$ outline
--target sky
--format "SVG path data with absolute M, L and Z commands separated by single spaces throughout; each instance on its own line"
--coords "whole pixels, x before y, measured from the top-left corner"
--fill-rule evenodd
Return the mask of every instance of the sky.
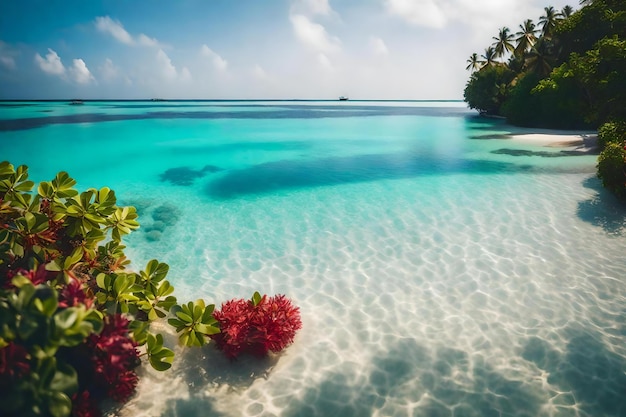
M 355 99 L 461 100 L 468 79 L 467 60 L 472 53 L 482 54 L 504 25 L 516 33 L 524 19 L 538 20 L 547 5 L 559 10 L 568 4 L 578 9 L 578 0 L 254 0 L 0 0 L 0 99 L 151 99 L 334 99 L 342 95 Z

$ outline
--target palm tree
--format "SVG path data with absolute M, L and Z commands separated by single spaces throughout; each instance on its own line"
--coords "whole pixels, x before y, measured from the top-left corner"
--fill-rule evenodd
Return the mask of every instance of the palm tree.
M 487 48 L 486 47 L 484 55 L 481 55 L 482 61 L 480 61 L 483 67 L 486 66 L 492 66 L 496 64 L 497 63 L 496 58 L 496 54 L 495 49 L 491 46 Z
M 510 29 L 507 27 L 502 27 L 499 31 L 498 36 L 491 38 L 497 41 L 493 43 L 494 50 L 497 57 L 503 57 L 507 51 L 511 53 L 514 49 L 514 46 L 511 41 L 512 41 L 514 35 L 510 33 Z
M 477 53 L 473 53 L 467 61 L 468 65 L 465 70 L 469 70 L 472 72 L 479 70 L 482 67 L 481 62 Z
M 544 7 L 545 15 L 540 17 L 539 23 L 542 28 L 542 35 L 547 38 L 551 38 L 553 34 L 554 29 L 557 23 L 561 16 L 559 12 L 557 12 L 552 6 Z
M 517 55 L 511 55 L 511 56 L 508 61 L 507 66 L 510 70 L 514 71 L 516 74 L 520 74 L 524 68 L 525 62 L 523 58 L 521 56 Z
M 569 18 L 574 12 L 574 10 L 572 6 L 567 5 L 565 6 L 564 6 L 560 14 L 564 18 Z
M 554 61 L 554 57 L 551 53 L 550 41 L 545 38 L 540 38 L 537 42 L 526 55 L 526 63 L 528 70 L 535 73 L 543 78 L 547 77 L 551 72 Z
M 535 25 L 531 19 L 526 19 L 523 24 L 519 25 L 521 31 L 516 33 L 517 37 L 515 40 L 517 44 L 514 51 L 515 55 L 521 56 L 533 46 L 537 40 L 536 35 L 538 31 Z

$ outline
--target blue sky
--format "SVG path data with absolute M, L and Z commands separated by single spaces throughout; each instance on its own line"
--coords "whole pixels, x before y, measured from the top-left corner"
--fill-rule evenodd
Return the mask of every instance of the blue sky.
M 467 59 L 472 52 L 482 53 L 502 26 L 509 26 L 514 33 L 525 19 L 530 18 L 537 22 L 545 6 L 551 5 L 559 10 L 568 3 L 578 9 L 577 1 L 553 0 L 548 3 L 541 0 L 115 0 L 0 0 L 0 99 L 131 98 L 306 98 L 321 99 L 347 95 L 356 99 L 460 99 L 469 74 L 465 69 Z

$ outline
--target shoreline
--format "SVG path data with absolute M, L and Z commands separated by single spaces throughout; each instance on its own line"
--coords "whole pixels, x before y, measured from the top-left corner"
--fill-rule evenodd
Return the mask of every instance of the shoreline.
M 597 144 L 598 136 L 596 131 L 581 131 L 519 128 L 515 128 L 505 135 L 508 140 L 513 140 L 519 143 L 549 147 L 570 148 L 577 151 L 590 153 L 597 150 Z

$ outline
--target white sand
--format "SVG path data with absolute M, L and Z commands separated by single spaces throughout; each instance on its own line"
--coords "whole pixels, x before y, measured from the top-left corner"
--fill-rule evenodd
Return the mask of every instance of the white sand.
M 510 139 L 523 143 L 552 147 L 565 147 L 584 152 L 592 152 L 597 146 L 597 133 L 593 131 L 587 131 L 545 130 L 514 128 L 516 129 L 509 135 Z

